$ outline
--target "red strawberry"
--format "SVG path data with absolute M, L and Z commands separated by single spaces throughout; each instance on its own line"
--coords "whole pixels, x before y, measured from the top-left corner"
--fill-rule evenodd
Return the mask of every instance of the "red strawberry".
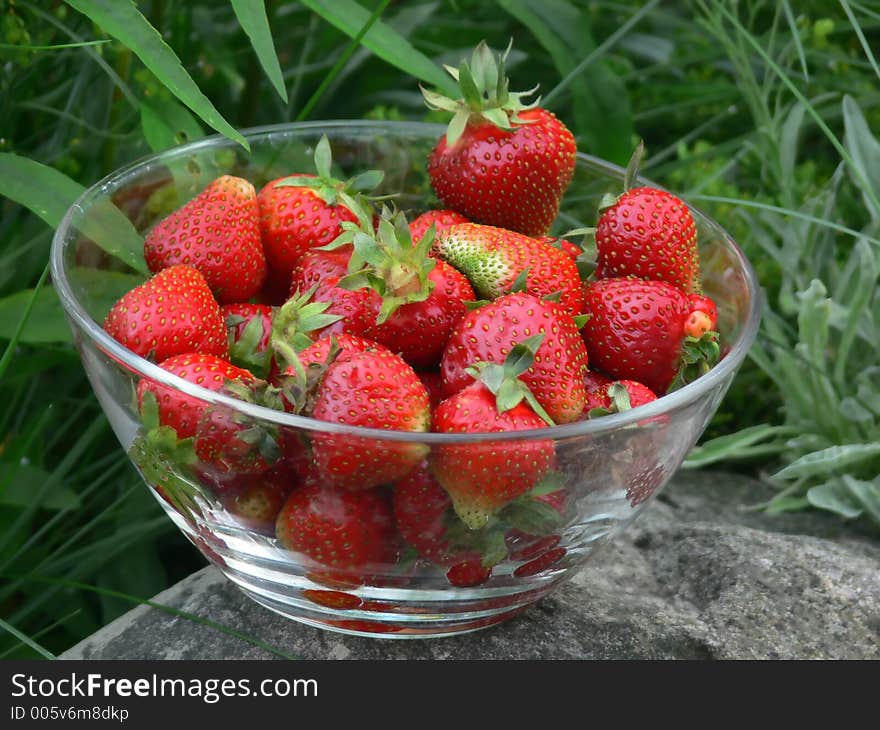
M 291 295 L 295 297 L 315 288 L 310 301 L 328 303 L 325 314 L 338 317 L 335 321 L 314 331 L 311 336 L 315 338 L 344 332 L 373 339 L 375 324 L 381 304 L 381 298 L 373 289 L 365 288 L 350 290 L 338 286 L 340 280 L 347 275 L 351 252 L 350 246 L 339 250 L 327 251 L 313 250 L 305 255 L 294 270 L 291 277 Z
M 717 330 L 718 313 L 717 308 L 713 300 L 706 296 L 693 293 L 687 297 L 693 311 L 685 325 L 686 334 L 695 337 L 700 337 L 707 332 Z
M 686 292 L 700 292 L 700 273 L 696 226 L 687 205 L 675 196 L 665 191 L 650 187 L 630 188 L 636 176 L 644 147 L 640 144 L 634 153 L 624 179 L 625 192 L 616 198 L 609 196 L 600 204 L 600 212 L 595 231 L 597 261 L 596 278 L 635 277 L 647 280 L 665 281 Z
M 273 309 L 267 305 L 246 303 L 224 305 L 220 309 L 228 331 L 229 349 L 229 360 L 234 364 L 248 370 L 258 377 L 265 378 L 269 377 L 273 364 L 272 353 L 269 346 L 272 329 Z
M 105 319 L 103 327 L 113 338 L 138 355 L 160 361 L 179 354 L 198 352 L 223 358 L 227 356 L 228 350 L 226 331 L 220 310 L 201 274 L 191 266 L 177 265 L 163 270 L 144 283 L 125 294 L 112 308 Z
M 656 394 L 644 385 L 632 380 L 621 380 L 605 383 L 588 393 L 588 405 L 585 409 L 585 413 L 592 417 L 625 411 L 648 403 L 657 399 Z
M 455 564 L 449 568 L 446 574 L 448 581 L 453 585 L 457 587 L 473 587 L 484 584 L 491 576 L 492 568 L 485 566 L 478 558 L 471 558 Z
M 451 266 L 427 255 L 433 239 L 427 234 L 413 247 L 405 215 L 384 209 L 376 229 L 344 224 L 345 233 L 332 245 L 353 244 L 354 252 L 349 262 L 350 273 L 338 281 L 337 286 L 349 290 L 373 290 L 378 297 L 379 308 L 373 319 L 373 326 L 362 333 L 396 352 L 414 367 L 425 368 L 436 366 L 452 329 L 466 312 L 464 301 L 474 300 L 475 296 L 468 280 Z
M 440 139 L 429 158 L 428 169 L 434 190 L 445 205 L 475 221 L 536 236 L 545 234 L 557 215 L 562 197 L 572 179 L 576 158 L 576 143 L 572 134 L 550 111 L 523 103 L 522 99 L 531 93 L 510 93 L 504 71 L 505 54 L 496 61 L 485 42 L 481 42 L 473 53 L 470 65 L 464 62 L 457 71 L 449 69 L 461 86 L 462 98 L 455 100 L 422 89 L 430 109 L 448 111 L 454 115 L 445 136 Z
M 391 508 L 385 494 L 377 489 L 358 493 L 339 489 L 314 478 L 293 490 L 278 516 L 276 523 L 276 535 L 279 542 L 285 548 L 305 555 L 322 566 L 338 571 L 359 571 L 370 566 L 380 568 L 396 561 L 398 545 Z
M 328 346 L 329 363 L 324 364 L 312 383 L 307 380 L 306 369 L 313 373 L 313 352 L 304 351 L 305 359 L 291 366 L 285 373 L 293 380 L 282 389 L 294 410 L 317 419 L 343 425 L 388 430 L 414 432 L 414 437 L 430 428 L 430 408 L 427 391 L 415 373 L 401 358 L 379 345 L 362 351 L 344 349 L 334 357 Z M 418 442 L 385 441 L 342 433 L 319 432 L 314 434 L 312 444 L 314 462 L 322 478 L 331 483 L 350 490 L 362 490 L 403 477 L 419 462 L 426 449 Z M 320 342 L 315 344 L 315 352 L 324 345 Z
M 188 353 L 172 357 L 159 363 L 159 367 L 189 382 L 211 391 L 219 392 L 231 381 L 239 381 L 245 384 L 253 382 L 255 378 L 251 373 L 214 356 L 197 353 Z M 195 436 L 199 424 L 210 404 L 171 388 L 144 378 L 138 385 L 138 398 L 141 403 L 145 393 L 150 392 L 154 395 L 158 403 L 160 421 L 162 425 L 169 426 L 175 430 L 179 439 L 183 439 Z
M 585 291 L 586 311 L 592 316 L 582 332 L 592 364 L 614 378 L 634 380 L 644 384 L 655 393 L 664 394 L 670 389 L 691 381 L 712 367 L 719 358 L 718 334 L 710 331 L 699 338 L 689 337 L 685 330 L 686 323 L 694 310 L 686 294 L 669 283 L 616 278 L 599 280 L 587 285 Z
M 219 302 L 228 303 L 244 301 L 258 293 L 266 277 L 266 266 L 258 223 L 258 209 L 255 190 L 247 180 L 227 175 L 214 180 L 203 192 L 154 226 L 145 238 L 144 250 L 146 261 L 151 271 L 156 272 L 177 264 L 191 265 L 201 272 Z
M 477 294 L 486 299 L 495 299 L 522 286 L 525 291 L 538 297 L 558 296 L 559 303 L 572 316 L 580 314 L 583 310 L 582 282 L 576 264 L 567 253 L 545 242 L 504 229 L 472 223 L 451 226 L 440 233 L 434 243 L 432 251 L 437 257 L 449 263 L 467 276 Z
M 486 442 L 436 445 L 431 454 L 431 470 L 437 480 L 451 496 L 456 513 L 471 530 L 484 527 L 493 515 L 518 497 L 528 492 L 552 465 L 554 458 L 553 441 L 547 440 Z M 512 406 L 508 403 L 499 404 L 496 395 L 482 382 L 476 382 L 441 403 L 434 415 L 434 430 L 441 433 L 487 433 L 538 429 L 548 425 L 528 404 L 521 401 Z
M 259 192 L 259 224 L 270 275 L 269 288 L 283 297 L 290 287 L 292 271 L 310 250 L 330 243 L 342 233 L 341 222 L 357 222 L 354 196 L 357 192 L 378 184 L 381 180 L 381 173 L 375 172 L 364 173 L 348 181 L 341 181 L 332 176 L 332 158 L 329 142 L 324 135 L 315 147 L 315 166 L 317 175 L 307 174 L 288 176 L 271 181 Z
M 466 217 L 452 210 L 429 210 L 416 217 L 409 225 L 412 240 L 414 244 L 420 241 L 429 228 L 433 224 L 435 228 L 435 235 L 441 231 L 453 225 L 460 223 L 469 222 Z
M 556 303 L 543 301 L 525 292 L 507 295 L 468 313 L 450 336 L 441 364 L 444 392 L 453 395 L 473 381 L 466 369 L 478 362 L 502 363 L 517 343 L 531 336 L 543 334 L 544 338 L 537 350 L 533 365 L 520 377 L 553 420 L 560 424 L 580 419 L 586 400 L 584 377 L 587 367 L 587 350 L 574 322 Z

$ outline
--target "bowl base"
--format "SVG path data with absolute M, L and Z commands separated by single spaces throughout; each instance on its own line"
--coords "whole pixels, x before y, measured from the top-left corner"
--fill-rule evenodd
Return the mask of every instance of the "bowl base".
M 422 639 L 447 637 L 471 633 L 499 624 L 525 611 L 532 603 L 512 609 L 506 609 L 493 616 L 457 621 L 424 619 L 420 621 L 407 620 L 398 622 L 387 620 L 374 620 L 359 618 L 342 618 L 343 612 L 327 610 L 327 617 L 318 617 L 313 611 L 305 612 L 295 607 L 273 601 L 239 586 L 243 593 L 260 605 L 286 618 L 311 627 L 353 636 L 382 639 Z

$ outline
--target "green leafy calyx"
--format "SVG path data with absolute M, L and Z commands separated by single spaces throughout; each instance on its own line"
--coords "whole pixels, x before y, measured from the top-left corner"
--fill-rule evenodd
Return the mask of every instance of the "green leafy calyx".
M 534 94 L 537 88 L 524 92 L 509 92 L 509 81 L 505 74 L 505 63 L 510 51 L 510 47 L 496 58 L 484 40 L 475 48 L 469 63 L 464 60 L 457 69 L 446 65 L 445 70 L 458 82 L 462 97 L 455 99 L 421 88 L 427 105 L 430 109 L 451 112 L 453 116 L 446 133 L 446 142 L 450 147 L 456 143 L 469 123 L 489 122 L 505 131 L 530 121 L 519 116 L 520 112 L 537 106 L 541 98 L 526 104 L 523 99 Z

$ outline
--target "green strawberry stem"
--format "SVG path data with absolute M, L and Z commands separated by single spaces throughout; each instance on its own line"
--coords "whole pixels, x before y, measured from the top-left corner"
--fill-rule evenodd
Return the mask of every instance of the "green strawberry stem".
M 294 374 L 285 374 L 281 381 L 280 392 L 293 409 L 294 414 L 311 416 L 314 405 L 314 401 L 324 376 L 341 351 L 335 336 L 331 336 L 328 353 L 323 363 L 310 362 L 307 367 L 303 365 L 299 357 L 294 353 L 290 366 L 294 369 Z
M 684 339 L 681 350 L 679 371 L 666 392 L 672 392 L 708 373 L 720 361 L 720 334 L 716 331 L 711 331 L 698 338 L 689 336 Z
M 194 438 L 178 439 L 176 431 L 172 427 L 160 425 L 158 402 L 152 391 L 145 391 L 141 400 L 141 417 L 145 430 L 134 439 L 129 449 L 129 455 L 147 483 L 162 493 L 171 503 L 177 512 L 190 522 L 194 522 L 194 514 L 202 514 L 195 496 L 199 493 L 192 473 L 192 467 L 199 462 L 194 450 Z
M 594 408 L 589 411 L 588 417 L 593 418 L 623 412 L 632 409 L 629 393 L 625 386 L 615 382 L 608 387 L 607 393 L 610 399 L 610 406 L 607 408 Z
M 452 146 L 460 138 L 468 124 L 485 121 L 505 130 L 511 130 L 514 124 L 526 124 L 528 120 L 521 118 L 518 113 L 537 106 L 540 99 L 525 104 L 523 99 L 537 92 L 537 87 L 526 92 L 510 92 L 504 66 L 511 46 L 496 58 L 484 40 L 474 50 L 469 64 L 464 60 L 457 69 L 450 66 L 443 67 L 459 84 L 462 97 L 455 99 L 420 87 L 429 109 L 451 112 L 453 116 L 446 133 L 446 144 Z
M 640 140 L 634 150 L 629 161 L 624 173 L 623 188 L 620 194 L 607 193 L 602 196 L 598 208 L 600 214 L 606 210 L 614 206 L 618 201 L 621 195 L 633 188 L 639 173 L 642 160 L 645 150 L 644 141 Z
M 262 317 L 252 317 L 245 327 L 237 341 L 232 334 L 236 327 L 245 320 L 240 315 L 231 315 L 226 317 L 226 325 L 229 332 L 229 356 L 231 361 L 248 370 L 259 378 L 267 378 L 271 366 L 272 354 L 269 348 L 261 350 L 259 346 L 264 334 Z
M 437 263 L 428 253 L 434 240 L 434 225 L 430 227 L 419 241 L 413 245 L 408 222 L 403 212 L 384 207 L 376 231 L 371 221 L 362 221 L 359 226 L 350 222 L 343 223 L 343 234 L 324 248 L 336 248 L 342 242 L 350 242 L 354 248 L 354 254 L 349 263 L 349 273 L 338 282 L 339 287 L 351 290 L 371 288 L 383 298 L 376 324 L 381 325 L 404 304 L 425 301 L 434 290 L 434 282 L 427 278 Z
M 311 189 L 328 205 L 342 204 L 354 212 L 365 207 L 363 194 L 376 188 L 384 178 L 384 172 L 380 170 L 368 170 L 344 181 L 332 176 L 332 153 L 329 141 L 326 135 L 322 135 L 315 148 L 314 160 L 317 176 L 297 175 L 289 176 L 275 183 L 275 187 L 306 187 Z
M 519 377 L 531 367 L 537 351 L 546 336 L 540 333 L 518 343 L 511 349 L 502 365 L 496 363 L 478 362 L 467 368 L 466 372 L 475 379 L 481 381 L 496 398 L 496 407 L 500 414 L 512 409 L 525 400 L 538 416 L 550 426 L 556 425 L 534 396 L 531 390 Z
M 331 306 L 329 302 L 311 301 L 319 285 L 316 284 L 305 292 L 298 292 L 274 312 L 270 344 L 270 348 L 282 369 L 291 365 L 296 367 L 299 362 L 298 354 L 314 342 L 308 333 L 319 330 L 340 320 L 343 316 L 326 314 L 326 310 Z

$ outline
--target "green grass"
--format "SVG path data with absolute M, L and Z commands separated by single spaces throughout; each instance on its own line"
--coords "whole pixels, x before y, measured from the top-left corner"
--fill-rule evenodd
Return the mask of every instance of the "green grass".
M 771 510 L 819 508 L 880 525 L 880 459 L 870 446 L 880 441 L 880 300 L 877 289 L 880 236 L 880 95 L 880 11 L 868 2 L 627 2 L 556 0 L 466 0 L 266 2 L 265 24 L 258 4 L 203 0 L 190 3 L 137 2 L 138 14 L 113 3 L 79 0 L 66 4 L 0 1 L 0 194 L 0 335 L 0 656 L 56 655 L 122 612 L 204 564 L 142 487 L 100 412 L 44 280 L 52 228 L 77 191 L 138 156 L 213 132 L 307 118 L 435 118 L 424 108 L 417 83 L 446 84 L 441 63 L 456 63 L 483 37 L 496 49 L 515 39 L 509 67 L 519 89 L 539 85 L 549 107 L 572 127 L 582 151 L 624 163 L 638 137 L 647 140 L 646 175 L 681 194 L 724 223 L 755 263 L 768 301 L 760 339 L 690 463 L 740 469 L 768 479 L 780 487 Z M 107 245 L 126 246 L 124 230 Z

